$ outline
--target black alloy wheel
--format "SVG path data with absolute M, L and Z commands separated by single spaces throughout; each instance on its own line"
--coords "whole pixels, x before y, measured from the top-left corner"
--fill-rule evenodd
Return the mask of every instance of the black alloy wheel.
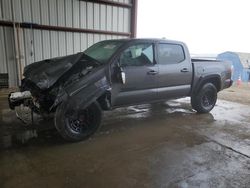
M 100 126 L 101 123 L 102 113 L 101 109 L 98 103 L 96 102 L 95 102 L 83 109 L 80 109 L 76 110 L 69 107 L 68 108 L 66 104 L 62 104 L 57 108 L 55 116 L 55 126 L 63 138 L 68 141 L 79 141 L 83 140 L 87 138 L 96 132 Z
M 194 109 L 199 113 L 207 113 L 211 111 L 214 107 L 216 103 L 217 99 L 217 90 L 215 86 L 211 83 L 207 83 L 203 85 L 199 91 L 191 96 L 191 102 L 193 109 Z

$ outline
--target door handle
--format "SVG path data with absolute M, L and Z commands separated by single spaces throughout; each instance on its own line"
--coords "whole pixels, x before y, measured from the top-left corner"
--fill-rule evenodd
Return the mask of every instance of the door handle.
M 153 70 L 149 70 L 151 71 L 147 72 L 148 75 L 154 75 L 158 74 L 158 71 Z
M 182 71 L 180 72 L 188 72 L 190 71 L 186 68 L 184 68 L 180 70 Z

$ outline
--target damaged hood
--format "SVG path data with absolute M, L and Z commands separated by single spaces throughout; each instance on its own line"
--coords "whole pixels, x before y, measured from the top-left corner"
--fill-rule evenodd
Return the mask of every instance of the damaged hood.
M 90 61 L 84 53 L 79 53 L 77 54 L 71 55 L 57 58 L 49 59 L 37 62 L 36 62 L 25 67 L 24 72 L 25 79 L 29 80 L 34 83 L 41 89 L 47 89 L 57 82 L 58 79 L 60 78 L 67 72 L 75 65 L 81 60 L 84 58 L 86 61 Z

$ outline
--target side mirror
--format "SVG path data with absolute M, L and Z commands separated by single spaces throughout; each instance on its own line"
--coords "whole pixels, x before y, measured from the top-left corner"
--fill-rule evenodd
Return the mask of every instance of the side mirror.
M 121 69 L 121 72 L 120 72 L 122 84 L 125 84 L 126 82 L 126 76 L 125 72 Z
M 120 80 L 122 84 L 125 84 L 126 82 L 126 75 L 120 63 L 120 61 L 119 59 L 117 66 L 118 64 L 117 68 L 118 72 L 117 70 L 117 75 L 119 82 Z

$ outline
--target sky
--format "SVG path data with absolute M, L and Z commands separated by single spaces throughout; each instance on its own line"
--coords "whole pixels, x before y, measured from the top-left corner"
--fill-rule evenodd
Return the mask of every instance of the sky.
M 250 2 L 247 0 L 138 0 L 137 37 L 140 38 L 163 38 L 182 41 L 186 43 L 189 49 L 192 54 L 218 54 L 226 51 L 245 52 L 250 53 Z

